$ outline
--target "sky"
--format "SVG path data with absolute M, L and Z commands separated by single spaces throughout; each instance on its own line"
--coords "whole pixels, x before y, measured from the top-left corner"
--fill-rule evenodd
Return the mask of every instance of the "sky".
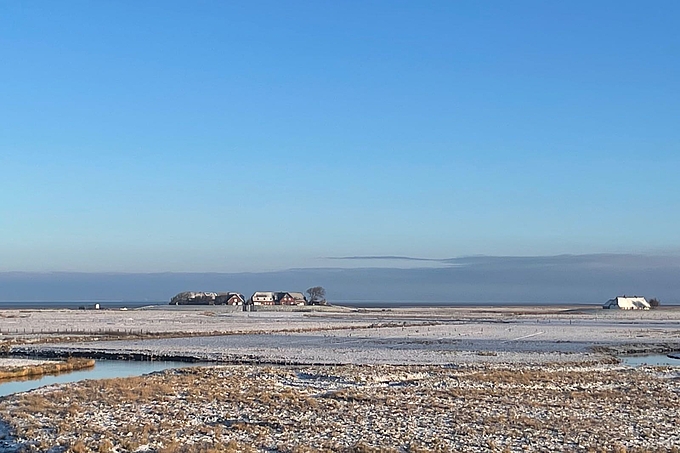
M 285 269 L 367 265 L 359 260 L 332 260 L 337 257 L 400 256 L 441 259 L 475 255 L 510 256 L 617 253 L 680 255 L 680 32 L 680 3 L 625 1 L 458 1 L 290 1 L 166 1 L 64 1 L 0 2 L 0 272 L 259 272 Z

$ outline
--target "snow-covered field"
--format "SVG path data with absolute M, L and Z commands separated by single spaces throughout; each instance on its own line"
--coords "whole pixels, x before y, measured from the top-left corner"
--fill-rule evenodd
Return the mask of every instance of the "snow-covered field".
M 124 379 L 87 380 L 67 385 L 57 385 L 0 399 L 0 412 L 15 429 L 16 436 L 4 451 L 133 452 L 440 452 L 590 452 L 672 452 L 679 443 L 678 414 L 679 398 L 677 373 L 647 368 L 632 368 L 611 364 L 486 364 L 452 366 L 281 366 L 241 365 L 184 368 Z
M 626 451 L 668 451 L 677 444 L 678 373 L 672 370 L 633 368 L 614 363 L 608 353 L 680 350 L 680 309 L 628 312 L 581 308 L 538 307 L 405 309 L 322 312 L 231 312 L 210 307 L 176 310 L 170 307 L 162 310 L 98 311 L 41 310 L 0 311 L 3 346 L 29 354 L 60 355 L 186 357 L 253 365 L 233 365 L 168 371 L 135 378 L 91 381 L 48 387 L 2 399 L 0 409 L 14 431 L 0 419 L 0 451 L 18 451 L 30 445 L 48 452 L 57 445 L 68 445 L 79 451 L 169 451 L 189 444 L 194 451 L 272 451 L 309 451 L 308 446 L 329 451 Z
M 624 352 L 680 349 L 680 309 L 669 308 L 643 312 L 561 307 L 443 308 L 352 310 L 332 312 L 233 312 L 214 307 L 196 307 L 190 310 L 176 310 L 170 307 L 161 310 L 95 311 L 64 310 L 0 311 L 0 332 L 32 342 L 53 335 L 46 332 L 71 332 L 70 338 L 78 338 L 74 331 L 99 336 L 97 341 L 23 345 L 23 352 L 98 353 L 144 354 L 155 356 L 189 356 L 207 360 L 238 362 L 300 363 L 341 364 L 437 364 L 461 362 L 522 362 L 529 363 L 590 360 L 602 357 L 592 349 L 599 347 Z M 206 334 L 206 336 L 108 341 L 104 332 Z

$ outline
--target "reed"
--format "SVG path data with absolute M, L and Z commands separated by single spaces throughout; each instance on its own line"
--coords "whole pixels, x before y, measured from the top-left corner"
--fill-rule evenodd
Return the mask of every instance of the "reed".
M 70 358 L 62 362 L 56 362 L 44 363 L 37 365 L 32 365 L 17 367 L 11 367 L 0 369 L 0 380 L 6 380 L 52 374 L 56 374 L 94 367 L 96 362 L 92 359 L 74 358 Z

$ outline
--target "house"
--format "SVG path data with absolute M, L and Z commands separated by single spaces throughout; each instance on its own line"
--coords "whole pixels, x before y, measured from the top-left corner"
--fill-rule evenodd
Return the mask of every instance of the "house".
M 307 304 L 307 300 L 303 293 L 301 292 L 289 292 L 288 294 L 294 299 L 297 305 L 305 305 Z
M 254 305 L 276 305 L 276 292 L 254 292 L 250 299 L 250 303 Z
M 244 305 L 245 299 L 243 295 L 239 293 L 235 292 L 221 292 L 223 293 L 218 293 L 215 299 L 215 305 Z
M 603 306 L 603 308 L 608 309 L 620 309 L 629 310 L 636 309 L 649 310 L 651 307 L 644 297 L 632 296 L 634 297 L 623 296 L 619 296 L 615 298 L 608 300 Z
M 296 300 L 298 305 L 305 305 L 307 304 L 307 300 L 305 296 L 302 292 L 290 292 L 289 294 Z
M 227 304 L 230 305 L 244 305 L 245 303 L 245 298 L 242 294 L 238 293 L 230 293 L 229 299 L 227 300 Z
M 278 292 L 276 295 L 276 303 L 282 305 L 306 305 L 306 298 L 302 293 L 298 292 Z

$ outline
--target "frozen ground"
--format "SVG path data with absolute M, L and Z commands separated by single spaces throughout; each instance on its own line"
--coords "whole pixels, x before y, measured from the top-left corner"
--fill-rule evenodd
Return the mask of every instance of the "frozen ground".
M 0 369 L 7 368 L 21 367 L 30 366 L 40 365 L 46 363 L 46 360 L 29 359 L 11 358 L 4 358 L 0 357 Z
M 680 348 L 680 309 L 628 312 L 613 310 L 561 307 L 436 308 L 376 310 L 348 310 L 333 312 L 233 312 L 214 307 L 199 307 L 189 310 L 169 309 L 161 310 L 97 311 L 51 310 L 0 311 L 0 331 L 23 340 L 34 342 L 54 335 L 46 332 L 78 332 L 99 335 L 97 341 L 23 345 L 13 350 L 39 354 L 115 354 L 148 355 L 157 357 L 186 356 L 219 361 L 269 363 L 367 364 L 441 364 L 461 362 L 520 362 L 531 363 L 565 361 L 596 360 L 604 348 L 612 352 L 667 351 Z M 201 334 L 208 336 L 108 341 L 103 333 L 117 331 L 150 333 Z
M 5 451 L 80 452 L 407 452 L 621 452 L 672 452 L 680 441 L 678 410 L 680 394 L 676 372 L 647 368 L 632 368 L 611 364 L 543 364 L 539 366 L 516 364 L 467 364 L 456 366 L 281 366 L 239 365 L 182 368 L 126 379 L 87 380 L 66 385 L 57 385 L 0 399 L 0 410 L 17 434 Z
M 330 451 L 366 451 L 366 443 L 378 451 L 499 451 L 506 448 L 512 451 L 665 451 L 677 444 L 678 375 L 675 371 L 627 367 L 610 363 L 609 353 L 680 350 L 680 308 L 638 312 L 611 311 L 578 307 L 401 309 L 322 312 L 235 312 L 209 306 L 178 310 L 169 307 L 162 310 L 98 311 L 40 310 L 0 311 L 0 339 L 4 349 L 36 355 L 58 355 L 187 357 L 236 363 L 295 364 L 291 366 L 258 365 L 209 367 L 150 374 L 139 378 L 92 381 L 50 387 L 2 399 L 0 410 L 11 427 L 0 419 L 0 452 L 17 452 L 34 443 L 44 451 L 65 451 L 56 445 L 88 446 L 89 451 L 141 451 L 151 445 L 167 445 L 167 452 L 178 445 L 205 445 L 213 450 L 256 445 L 258 451 L 272 451 L 271 445 L 281 446 L 280 451 L 303 451 L 300 442 Z

